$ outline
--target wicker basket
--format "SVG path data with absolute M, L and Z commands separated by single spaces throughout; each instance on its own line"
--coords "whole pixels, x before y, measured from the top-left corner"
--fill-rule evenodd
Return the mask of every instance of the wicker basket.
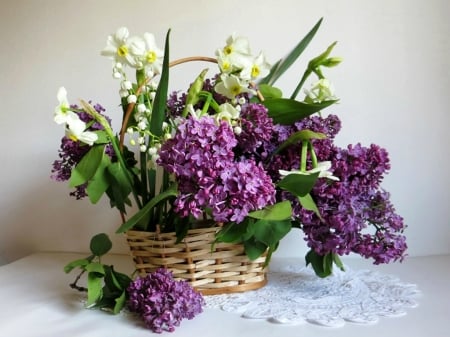
M 217 228 L 191 229 L 181 243 L 175 244 L 176 238 L 175 233 L 160 233 L 130 230 L 126 233 L 127 241 L 138 272 L 143 276 L 161 267 L 169 268 L 176 279 L 182 279 L 187 281 L 197 290 L 206 295 L 210 295 L 226 293 L 241 292 L 260 288 L 267 283 L 267 268 L 264 268 L 265 257 L 262 256 L 253 261 L 249 260 L 245 254 L 243 245 L 237 244 L 218 243 L 212 246 Z

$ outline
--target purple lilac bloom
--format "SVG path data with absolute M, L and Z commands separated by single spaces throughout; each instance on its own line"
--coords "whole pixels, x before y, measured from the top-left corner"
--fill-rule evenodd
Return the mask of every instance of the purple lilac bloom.
M 56 181 L 69 181 L 73 169 L 81 160 L 91 147 L 78 141 L 74 141 L 65 136 L 61 140 L 60 148 L 58 151 L 58 155 L 59 159 L 54 161 L 52 165 L 51 178 Z M 77 105 L 71 105 L 71 109 L 76 112 L 82 121 L 88 124 L 92 122 L 92 123 L 87 130 L 92 131 L 102 130 L 103 128 L 99 123 L 95 122 L 89 114 L 82 110 L 81 111 Z M 86 191 L 86 184 L 77 186 L 74 191 L 70 192 L 70 195 L 76 197 L 76 199 L 81 199 L 87 196 Z M 102 115 L 106 110 L 99 104 L 94 104 L 94 109 Z M 113 155 L 112 147 L 108 145 L 105 151 L 111 158 Z M 108 121 L 110 122 L 109 118 L 105 116 Z
M 297 122 L 294 126 L 274 125 L 271 142 L 266 142 L 262 145 L 268 153 L 272 152 L 292 134 L 303 129 L 307 129 L 327 135 L 326 139 L 312 141 L 318 161 L 332 161 L 332 173 L 340 179 L 337 183 L 326 179 L 319 179 L 311 192 L 323 220 L 314 213 L 303 208 L 289 192 L 279 192 L 276 200 L 290 200 L 293 204 L 293 216 L 303 230 L 307 244 L 319 254 L 335 253 L 341 255 L 355 252 L 367 258 L 373 258 L 376 264 L 403 258 L 407 247 L 403 233 L 405 226 L 402 218 L 398 215 L 389 199 L 389 194 L 381 190 L 380 183 L 390 167 L 387 151 L 373 144 L 369 147 L 364 147 L 360 144 L 350 145 L 345 150 L 334 145 L 333 140 L 341 128 L 341 123 L 338 117 L 332 114 L 326 117 L 312 116 Z M 270 162 L 266 164 L 266 169 L 275 182 L 279 179 L 278 170 L 298 169 L 300 164 L 300 145 L 293 145 L 271 158 Z M 312 164 L 308 159 L 308 168 Z
M 163 268 L 160 268 L 154 272 L 143 277 L 139 277 L 135 280 L 131 282 L 127 290 L 129 297 L 127 304 L 130 311 L 138 313 L 143 319 L 148 328 L 157 333 L 165 331 L 173 332 L 183 319 L 192 319 L 198 314 L 202 312 L 202 305 L 204 305 L 204 300 L 201 294 L 197 292 L 185 281 L 176 281 L 170 271 Z
M 315 201 L 323 220 L 319 219 L 314 213 L 306 210 L 297 205 L 294 209 L 294 213 L 301 223 L 309 246 L 319 254 L 335 253 L 341 255 L 355 252 L 367 258 L 373 258 L 375 263 L 385 263 L 403 258 L 407 247 L 402 233 L 405 227 L 403 220 L 396 212 L 389 199 L 389 194 L 381 190 L 380 185 L 383 176 L 389 168 L 389 159 L 386 151 L 373 143 L 370 147 L 363 147 L 358 144 L 354 146 L 349 145 L 347 149 L 335 148 L 331 158 L 333 174 L 339 178 L 339 182 L 331 182 L 325 179 L 320 179 L 314 187 L 311 194 Z M 375 230 L 375 234 L 369 233 Z
M 201 217 L 206 209 L 212 209 L 213 220 L 223 222 L 230 221 L 241 222 L 250 211 L 262 208 L 274 202 L 275 189 L 271 180 L 262 167 L 250 159 L 236 158 L 233 149 L 238 144 L 230 124 L 224 121 L 217 124 L 213 117 L 204 116 L 198 119 L 189 117 L 180 124 L 174 137 L 163 144 L 160 150 L 158 164 L 169 172 L 174 174 L 178 183 L 179 195 L 174 203 L 176 211 L 183 217 L 191 215 L 197 218 Z
M 256 153 L 257 149 L 265 142 L 269 142 L 272 136 L 273 124 L 272 118 L 269 117 L 267 108 L 260 104 L 252 103 L 243 105 L 240 115 L 241 117 L 241 126 L 242 132 L 236 137 L 238 141 L 237 148 L 245 154 L 249 154 Z M 267 152 L 263 152 L 263 158 L 267 157 Z

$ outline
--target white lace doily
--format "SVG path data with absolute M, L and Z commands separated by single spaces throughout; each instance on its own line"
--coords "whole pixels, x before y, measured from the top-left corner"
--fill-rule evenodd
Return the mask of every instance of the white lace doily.
M 264 319 L 274 323 L 293 324 L 311 323 L 331 327 L 341 327 L 347 322 L 367 324 L 376 323 L 380 316 L 401 316 L 406 314 L 406 309 L 416 307 L 416 299 L 420 293 L 416 285 L 404 283 L 395 277 L 367 270 L 350 270 L 347 266 L 345 272 L 340 272 L 336 267 L 332 276 L 322 279 L 316 276 L 311 268 L 289 266 L 274 272 L 269 272 L 269 283 L 264 287 L 254 291 L 232 294 L 205 296 L 207 308 L 218 308 L 228 312 L 239 313 L 243 318 Z

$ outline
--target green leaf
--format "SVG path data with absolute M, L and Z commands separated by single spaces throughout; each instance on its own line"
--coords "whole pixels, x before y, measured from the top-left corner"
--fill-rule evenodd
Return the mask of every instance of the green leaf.
M 325 139 L 326 135 L 322 133 L 314 132 L 310 130 L 302 130 L 297 132 L 296 132 L 289 136 L 289 138 L 285 141 L 278 147 L 274 153 L 275 154 L 279 152 L 285 148 L 291 145 L 295 144 L 304 140 L 317 139 Z
M 93 132 L 97 134 L 97 139 L 95 142 L 95 144 L 109 144 L 111 141 L 106 131 L 102 130 L 98 130 Z
M 105 272 L 104 265 L 98 262 L 93 262 L 89 264 L 84 268 L 90 273 L 94 273 L 98 275 L 99 277 L 105 275 Z
M 320 212 L 318 208 L 311 195 L 309 193 L 303 196 L 299 196 L 298 199 L 302 207 L 310 211 L 313 211 L 321 220 L 322 218 Z
M 90 249 L 92 253 L 96 256 L 101 256 L 107 253 L 112 247 L 112 243 L 108 236 L 104 233 L 101 233 L 96 235 L 91 239 L 90 244 Z
M 283 220 L 287 219 L 291 217 L 292 211 L 291 205 L 289 201 L 284 201 L 268 206 L 263 209 L 255 211 L 249 213 L 248 216 L 256 219 L 273 220 Z
M 85 269 L 86 265 L 87 265 L 91 262 L 94 257 L 94 255 L 92 255 L 86 258 L 80 259 L 79 259 L 72 261 L 65 266 L 64 267 L 64 272 L 67 273 L 71 272 L 74 268 L 79 267 L 80 267 L 83 269 Z
M 313 250 L 312 249 L 305 255 L 306 265 L 312 264 L 311 265 L 316 275 L 322 278 L 329 276 L 332 272 L 332 261 L 331 253 L 327 254 L 324 256 L 318 254 Z
M 334 253 L 332 253 L 333 261 L 336 265 L 341 271 L 345 271 L 344 265 L 343 264 L 338 254 Z
M 169 78 L 169 44 L 170 28 L 167 33 L 166 37 L 163 62 L 161 75 L 158 87 L 156 91 L 155 96 L 150 124 L 150 131 L 152 135 L 158 136 L 162 136 L 162 125 L 164 121 L 165 117 L 166 105 L 168 90 Z
M 246 254 L 250 260 L 254 260 L 261 256 L 263 254 L 264 254 L 267 249 L 267 245 L 261 242 L 257 241 L 253 239 L 248 240 L 244 242 L 244 247 Z
M 268 115 L 273 119 L 274 123 L 286 125 L 291 125 L 298 121 L 324 109 L 329 106 L 337 102 L 337 100 L 332 100 L 324 101 L 320 103 L 307 103 L 298 101 L 294 99 L 282 98 L 272 98 L 270 99 L 265 99 L 262 103 L 268 110 Z
M 109 187 L 107 191 L 113 205 L 125 214 L 125 204 L 128 203 L 128 197 L 132 190 L 129 179 L 127 173 L 123 167 L 118 161 L 107 166 L 106 171 L 108 174 L 106 175 L 109 181 Z
M 290 174 L 286 176 L 280 181 L 278 182 L 277 186 L 292 193 L 293 195 L 297 196 L 302 197 L 306 195 L 311 191 L 315 184 L 319 176 L 319 172 L 315 173 L 309 174 Z
M 122 273 L 120 273 L 114 270 L 113 266 L 108 266 L 104 265 L 105 273 L 105 285 L 112 291 L 121 291 L 126 290 L 126 289 L 129 285 L 131 281 L 130 277 Z
M 127 221 L 122 224 L 116 232 L 117 233 L 121 233 L 125 232 L 130 229 L 143 219 L 152 208 L 156 206 L 159 202 L 163 201 L 168 198 L 177 196 L 178 192 L 176 185 L 172 185 L 170 188 L 162 192 L 153 198 L 141 209 L 137 212 Z
M 86 191 L 91 202 L 91 203 L 96 204 L 100 200 L 101 196 L 105 193 L 109 186 L 109 180 L 106 173 L 106 169 L 111 163 L 110 157 L 104 154 L 101 162 L 97 169 L 96 173 L 88 184 Z
M 88 295 L 87 303 L 87 307 L 90 307 L 94 305 L 97 301 L 101 299 L 102 293 L 102 282 L 103 276 L 98 276 L 100 275 L 96 272 L 92 272 L 88 273 L 87 281 Z
M 122 309 L 125 306 L 126 302 L 126 290 L 124 290 L 120 296 L 121 297 L 116 298 L 115 301 L 115 305 L 113 309 L 113 313 L 116 314 L 118 314 Z
M 323 19 L 321 18 L 308 33 L 294 48 L 284 59 L 276 63 L 267 77 L 263 79 L 260 83 L 273 84 L 298 58 L 306 48 L 309 44 L 318 30 Z
M 255 240 L 259 241 L 263 243 L 269 247 L 275 249 L 279 241 L 292 229 L 290 220 L 280 221 L 274 221 L 260 220 L 252 224 Z
M 81 160 L 75 167 L 72 171 L 71 176 L 69 180 L 69 187 L 75 187 L 83 184 L 93 177 L 102 160 L 102 158 L 105 146 L 103 145 L 96 145 L 91 148 L 83 157 Z
M 231 223 L 227 224 L 224 226 L 222 228 L 216 235 L 216 241 L 218 242 L 235 243 L 241 242 L 247 231 L 247 226 L 245 222 L 239 224 Z
M 282 91 L 278 88 L 271 86 L 267 84 L 260 84 L 258 87 L 258 89 L 261 94 L 264 98 L 264 99 L 275 98 L 282 98 Z

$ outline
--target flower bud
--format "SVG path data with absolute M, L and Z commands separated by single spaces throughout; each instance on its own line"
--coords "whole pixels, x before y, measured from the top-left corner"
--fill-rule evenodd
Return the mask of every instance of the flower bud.
M 137 97 L 134 95 L 129 95 L 127 98 L 127 102 L 130 104 L 138 102 L 137 101 Z

